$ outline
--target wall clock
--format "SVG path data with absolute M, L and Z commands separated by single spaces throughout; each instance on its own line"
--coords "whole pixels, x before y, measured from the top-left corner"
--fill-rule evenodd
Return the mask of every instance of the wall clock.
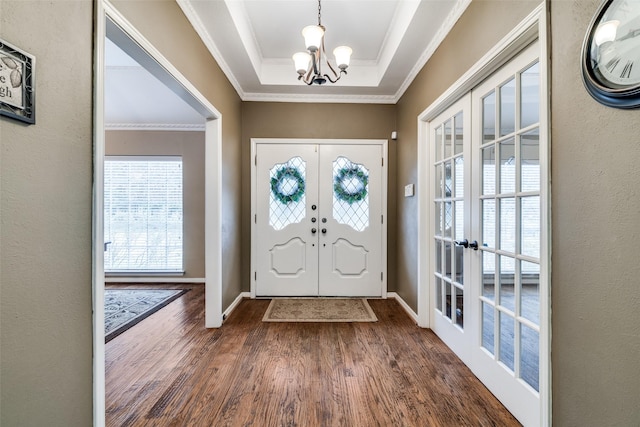
M 640 108 L 640 0 L 605 0 L 596 12 L 586 34 L 582 50 L 582 78 L 588 92 L 599 102 L 607 106 L 626 109 Z

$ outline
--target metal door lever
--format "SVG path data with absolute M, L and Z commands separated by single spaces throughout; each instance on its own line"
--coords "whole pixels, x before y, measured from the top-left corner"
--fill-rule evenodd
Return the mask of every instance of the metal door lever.
M 458 246 L 462 246 L 466 248 L 470 247 L 469 246 L 469 243 L 467 239 L 464 239 L 460 241 L 454 241 L 454 243 Z

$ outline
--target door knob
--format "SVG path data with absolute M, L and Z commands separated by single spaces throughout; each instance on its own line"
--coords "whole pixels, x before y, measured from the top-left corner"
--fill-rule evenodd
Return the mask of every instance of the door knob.
M 316 228 L 312 228 L 311 231 L 312 234 L 314 234 L 318 231 L 317 230 Z
M 322 228 L 321 232 L 324 234 L 326 234 L 327 230 L 326 228 Z
M 317 209 L 316 205 L 312 205 L 311 209 L 315 211 Z
M 454 243 L 458 246 L 462 246 L 466 248 L 470 247 L 469 246 L 469 243 L 467 239 L 464 239 L 460 241 L 454 241 Z
M 311 220 L 312 223 L 315 223 L 317 220 L 314 216 Z
M 477 251 L 479 246 L 478 247 L 478 242 L 475 240 L 469 243 L 469 247 L 470 247 L 475 250 Z

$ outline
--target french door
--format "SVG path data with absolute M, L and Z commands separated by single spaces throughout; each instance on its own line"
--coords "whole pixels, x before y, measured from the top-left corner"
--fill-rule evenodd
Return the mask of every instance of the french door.
M 379 144 L 329 144 L 257 143 L 256 147 L 255 168 L 253 189 L 255 208 L 252 231 L 252 259 L 255 296 L 383 296 L 386 281 L 383 274 L 386 258 L 384 247 L 384 201 L 383 146 Z
M 541 367 L 541 340 L 546 339 L 548 331 L 542 328 L 542 304 L 549 298 L 540 272 L 548 267 L 543 254 L 546 220 L 543 210 L 546 189 L 542 179 L 541 158 L 546 160 L 546 140 L 541 139 L 541 104 L 539 46 L 536 41 L 429 123 L 430 160 L 432 187 L 430 200 L 433 211 L 431 229 L 432 328 L 525 426 L 541 426 L 540 380 L 545 375 Z

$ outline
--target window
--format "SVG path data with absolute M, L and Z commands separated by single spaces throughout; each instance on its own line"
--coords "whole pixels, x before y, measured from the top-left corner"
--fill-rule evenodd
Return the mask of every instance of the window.
M 183 272 L 183 188 L 182 159 L 178 157 L 154 156 L 128 156 L 126 157 L 106 157 L 105 162 L 104 217 L 105 247 L 104 267 L 106 272 Z

